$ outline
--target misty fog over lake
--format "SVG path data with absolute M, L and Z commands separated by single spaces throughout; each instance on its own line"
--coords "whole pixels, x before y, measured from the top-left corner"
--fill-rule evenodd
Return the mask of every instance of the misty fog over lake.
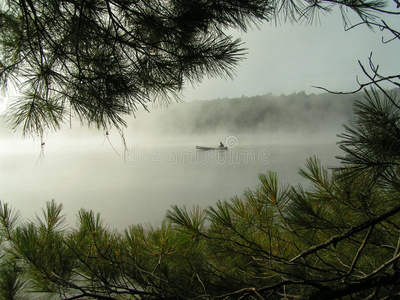
M 40 211 L 47 201 L 53 200 L 63 204 L 69 221 L 73 224 L 77 212 L 80 208 L 91 209 L 99 213 L 112 228 L 124 228 L 131 224 L 161 221 L 167 211 L 173 204 L 190 206 L 195 205 L 206 207 L 213 204 L 218 200 L 240 195 L 248 188 L 253 189 L 258 183 L 258 174 L 271 170 L 277 172 L 282 184 L 304 182 L 297 173 L 299 167 L 303 167 L 307 158 L 315 155 L 321 159 L 323 166 L 334 166 L 339 164 L 335 156 L 340 154 L 336 135 L 342 131 L 342 124 L 352 119 L 352 106 L 355 99 L 361 99 L 360 95 L 341 96 L 328 94 L 314 95 L 298 93 L 287 96 L 276 96 L 270 95 L 173 104 L 170 108 L 150 108 L 150 113 L 139 111 L 135 118 L 128 117 L 128 127 L 124 131 L 127 148 L 125 153 L 119 132 L 112 128 L 107 135 L 94 129 L 81 128 L 79 124 L 65 124 L 61 131 L 47 134 L 43 155 L 40 150 L 39 139 L 21 138 L 21 131 L 12 132 L 5 127 L 3 117 L 0 131 L 1 147 L 0 200 L 9 203 L 27 219 Z M 195 150 L 196 145 L 217 147 L 221 141 L 228 146 L 228 151 L 211 151 Z

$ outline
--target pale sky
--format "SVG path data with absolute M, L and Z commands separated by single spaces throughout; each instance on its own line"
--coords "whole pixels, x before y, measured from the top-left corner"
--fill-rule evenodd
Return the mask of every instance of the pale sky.
M 277 26 L 271 23 L 265 23 L 259 30 L 255 29 L 240 36 L 248 50 L 247 58 L 237 67 L 235 80 L 217 78 L 207 79 L 194 87 L 189 86 L 183 94 L 184 101 L 212 99 L 218 98 L 262 95 L 270 92 L 277 95 L 303 91 L 307 93 L 321 93 L 319 89 L 312 88 L 312 86 L 322 86 L 334 91 L 345 91 L 352 90 L 358 87 L 356 79 L 357 74 L 361 80 L 366 80 L 358 64 L 358 59 L 367 67 L 369 54 L 373 52 L 373 61 L 380 65 L 381 72 L 385 75 L 398 74 L 400 63 L 399 55 L 400 51 L 400 45 L 397 41 L 387 44 L 381 43 L 382 31 L 373 32 L 364 26 L 345 31 L 340 13 L 337 12 L 320 17 L 320 25 L 288 24 Z

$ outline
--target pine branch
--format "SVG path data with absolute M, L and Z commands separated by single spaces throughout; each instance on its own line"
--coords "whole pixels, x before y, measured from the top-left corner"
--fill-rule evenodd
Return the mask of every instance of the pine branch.
M 368 241 L 374 228 L 374 226 L 370 226 L 368 231 L 365 237 L 363 242 L 360 246 L 354 258 L 349 270 L 346 275 L 347 276 L 348 276 L 353 272 L 358 260 L 360 257 L 363 250 L 367 244 Z
M 367 228 L 375 225 L 400 212 L 400 205 L 398 205 L 393 208 L 385 213 L 370 219 L 363 223 L 353 227 L 342 234 L 341 235 L 337 235 L 331 238 L 324 243 L 314 246 L 304 251 L 295 257 L 289 260 L 293 262 L 301 258 L 303 258 L 318 251 L 319 250 L 327 248 L 330 245 L 335 245 L 339 242 L 346 239 Z
M 353 283 L 343 283 L 335 287 L 326 287 L 322 288 L 314 293 L 308 297 L 302 298 L 305 300 L 322 300 L 320 299 L 328 300 L 339 299 L 346 296 L 351 295 L 377 287 L 381 287 L 393 285 L 398 283 L 400 279 L 400 274 L 396 273 L 388 274 L 390 273 L 385 273 L 367 279 L 359 282 Z

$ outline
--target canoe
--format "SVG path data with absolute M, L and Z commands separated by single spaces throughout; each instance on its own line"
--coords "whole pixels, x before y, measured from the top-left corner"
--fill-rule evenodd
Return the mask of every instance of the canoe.
M 203 150 L 228 150 L 228 147 L 208 147 L 200 146 L 196 145 L 196 149 Z

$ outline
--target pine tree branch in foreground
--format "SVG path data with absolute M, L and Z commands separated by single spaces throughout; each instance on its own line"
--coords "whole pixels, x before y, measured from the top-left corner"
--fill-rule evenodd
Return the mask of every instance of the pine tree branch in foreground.
M 309 255 L 327 247 L 330 245 L 335 245 L 339 242 L 348 238 L 357 233 L 361 231 L 377 224 L 400 212 L 400 205 L 398 205 L 393 208 L 385 213 L 378 216 L 370 219 L 367 221 L 357 226 L 353 227 L 347 231 L 340 235 L 335 236 L 326 241 L 325 243 L 314 246 L 301 253 L 295 257 L 290 260 L 291 263 L 301 258 L 303 258 Z

